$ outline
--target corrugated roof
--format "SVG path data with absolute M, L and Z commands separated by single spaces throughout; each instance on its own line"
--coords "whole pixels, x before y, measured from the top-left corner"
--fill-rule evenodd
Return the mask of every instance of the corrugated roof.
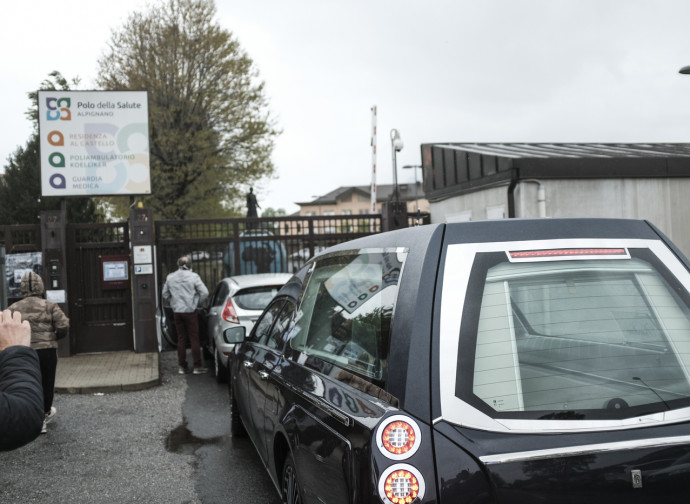
M 421 146 L 424 178 L 424 188 L 427 199 L 434 201 L 484 188 L 526 179 L 638 178 L 690 177 L 690 144 L 685 143 L 456 143 L 428 143 Z
M 437 147 L 464 151 L 485 155 L 499 156 L 509 158 L 609 158 L 632 157 L 636 158 L 647 157 L 690 157 L 690 144 L 683 144 L 667 143 L 659 144 L 581 143 L 461 143 L 440 143 L 431 145 Z

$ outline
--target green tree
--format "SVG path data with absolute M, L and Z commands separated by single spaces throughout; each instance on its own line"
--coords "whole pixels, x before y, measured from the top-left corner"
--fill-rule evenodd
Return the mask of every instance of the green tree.
M 283 208 L 273 209 L 272 207 L 268 207 L 262 212 L 261 217 L 281 217 L 286 216 L 286 212 Z
M 286 211 L 281 208 L 275 209 L 271 207 L 267 207 L 261 214 L 261 217 L 265 218 L 276 217 L 282 217 L 286 215 Z M 269 230 L 270 231 L 277 235 L 281 235 L 280 228 L 280 222 L 263 222 L 261 225 L 263 229 Z
M 38 91 L 27 93 L 32 102 L 32 106 L 26 113 L 27 117 L 34 122 L 34 130 L 25 147 L 19 147 L 7 160 L 8 164 L 4 166 L 4 177 L 0 178 L 0 224 L 31 224 L 37 222 L 41 211 L 60 209 L 62 198 L 41 196 L 41 178 L 38 127 Z M 67 221 L 77 223 L 103 221 L 102 213 L 98 210 L 98 203 L 94 198 L 86 197 L 66 198 Z M 41 85 L 41 90 L 70 90 L 70 84 L 59 72 L 55 71 Z M 80 80 L 74 79 L 71 84 L 77 86 Z
M 263 84 L 253 63 L 230 31 L 223 28 L 214 20 L 216 10 L 214 0 L 162 0 L 145 11 L 132 13 L 120 30 L 113 33 L 106 52 L 99 62 L 99 86 L 112 90 L 147 90 L 149 101 L 152 195 L 143 199 L 157 216 L 168 219 L 183 219 L 193 217 L 223 217 L 232 214 L 243 194 L 242 188 L 274 173 L 274 168 L 270 158 L 278 132 L 269 113 Z

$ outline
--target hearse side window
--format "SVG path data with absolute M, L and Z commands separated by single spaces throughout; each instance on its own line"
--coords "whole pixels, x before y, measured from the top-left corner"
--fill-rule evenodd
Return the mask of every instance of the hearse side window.
M 257 322 L 254 328 L 251 338 L 253 341 L 260 342 L 265 342 L 267 339 L 274 321 L 280 312 L 286 300 L 282 299 L 275 302 L 267 309 L 263 315 Z
M 271 348 L 278 348 L 281 346 L 282 342 L 281 338 L 288 327 L 288 325 L 295 311 L 294 303 L 288 301 L 286 303 L 267 337 L 265 343 L 263 340 L 259 343 L 265 344 Z
M 686 291 L 656 257 L 647 250 L 630 250 L 630 257 L 620 260 L 571 260 L 510 263 L 504 253 L 479 254 L 469 283 L 481 297 L 481 306 L 477 320 L 470 324 L 476 336 L 472 368 L 470 402 L 497 418 L 586 419 L 623 418 L 690 406 L 690 313 Z M 470 336 L 466 327 L 461 332 L 461 349 Z
M 310 277 L 301 303 L 294 328 L 288 336 L 292 348 L 348 371 L 378 385 L 383 385 L 390 340 L 390 326 L 404 253 L 393 250 L 352 253 L 327 257 L 318 260 Z

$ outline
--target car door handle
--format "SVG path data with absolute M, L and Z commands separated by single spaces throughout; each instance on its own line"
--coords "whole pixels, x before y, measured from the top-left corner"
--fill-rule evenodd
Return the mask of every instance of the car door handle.
M 253 362 L 248 361 L 244 361 L 243 364 L 245 368 L 253 368 L 254 364 Z
M 261 379 L 262 380 L 264 381 L 268 380 L 269 377 L 269 373 L 265 371 L 259 371 L 259 373 L 258 373 Z

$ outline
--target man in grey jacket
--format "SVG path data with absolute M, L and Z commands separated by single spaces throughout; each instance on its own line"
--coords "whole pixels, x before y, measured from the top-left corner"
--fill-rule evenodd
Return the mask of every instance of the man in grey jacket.
M 184 374 L 189 372 L 186 355 L 186 341 L 188 337 L 190 343 L 194 368 L 193 374 L 202 374 L 208 371 L 202 364 L 199 337 L 198 317 L 196 311 L 197 306 L 208 297 L 208 291 L 198 274 L 191 271 L 190 258 L 183 256 L 177 260 L 178 270 L 168 275 L 162 291 L 163 298 L 169 301 L 173 312 L 175 325 L 178 337 L 177 342 L 179 373 Z

